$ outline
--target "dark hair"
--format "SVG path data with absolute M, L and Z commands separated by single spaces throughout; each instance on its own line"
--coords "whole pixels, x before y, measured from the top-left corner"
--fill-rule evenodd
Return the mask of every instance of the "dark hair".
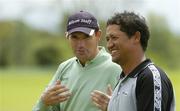
M 112 25 L 114 24 L 119 25 L 121 31 L 124 32 L 130 37 L 136 33 L 138 31 L 140 32 L 141 36 L 140 40 L 141 44 L 142 47 L 145 52 L 148 44 L 148 42 L 150 35 L 148 27 L 146 24 L 145 18 L 134 13 L 135 12 L 129 12 L 125 11 L 122 13 L 115 13 L 115 15 L 107 21 L 107 26 Z

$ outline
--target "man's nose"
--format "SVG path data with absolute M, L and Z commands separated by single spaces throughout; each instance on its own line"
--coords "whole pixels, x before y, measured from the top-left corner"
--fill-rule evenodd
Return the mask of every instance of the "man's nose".
M 108 42 L 107 40 L 107 48 L 112 48 L 113 47 L 113 43 L 110 39 Z

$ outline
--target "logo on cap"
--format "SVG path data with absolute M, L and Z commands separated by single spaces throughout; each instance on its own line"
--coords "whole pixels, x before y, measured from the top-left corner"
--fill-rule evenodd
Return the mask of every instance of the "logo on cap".
M 68 25 L 71 25 L 79 22 L 89 24 L 91 24 L 91 21 L 93 21 L 89 19 L 85 20 L 87 19 L 81 19 L 79 20 L 78 18 L 77 20 L 73 20 L 69 21 Z

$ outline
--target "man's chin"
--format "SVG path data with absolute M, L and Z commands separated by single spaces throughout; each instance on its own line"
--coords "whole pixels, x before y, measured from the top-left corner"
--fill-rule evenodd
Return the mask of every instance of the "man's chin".
M 87 59 L 87 56 L 83 55 L 76 55 L 76 56 L 79 60 L 83 60 Z
M 112 58 L 112 61 L 116 63 L 120 62 L 115 58 Z

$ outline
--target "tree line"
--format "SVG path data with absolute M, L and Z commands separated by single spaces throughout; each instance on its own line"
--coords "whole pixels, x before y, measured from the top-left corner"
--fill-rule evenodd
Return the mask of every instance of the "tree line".
M 43 30 L 38 30 L 31 27 L 27 25 L 22 21 L 0 21 L 0 67 L 19 66 L 50 66 L 59 64 L 63 61 L 73 56 L 71 49 L 66 38 L 64 34 L 66 26 L 66 21 L 68 14 L 66 13 L 63 20 L 59 24 L 59 31 L 55 33 L 50 32 Z M 151 13 L 148 17 L 148 26 L 149 24 L 151 34 L 149 44 L 147 51 L 147 56 L 151 58 L 158 64 L 164 67 L 171 69 L 178 69 L 180 65 L 180 58 L 179 60 L 180 53 L 179 49 L 180 45 L 180 35 L 176 34 L 171 30 L 166 21 L 163 17 Z M 106 21 L 100 19 L 100 26 L 103 32 L 102 39 L 100 45 L 106 46 L 106 41 L 104 37 L 106 25 Z

